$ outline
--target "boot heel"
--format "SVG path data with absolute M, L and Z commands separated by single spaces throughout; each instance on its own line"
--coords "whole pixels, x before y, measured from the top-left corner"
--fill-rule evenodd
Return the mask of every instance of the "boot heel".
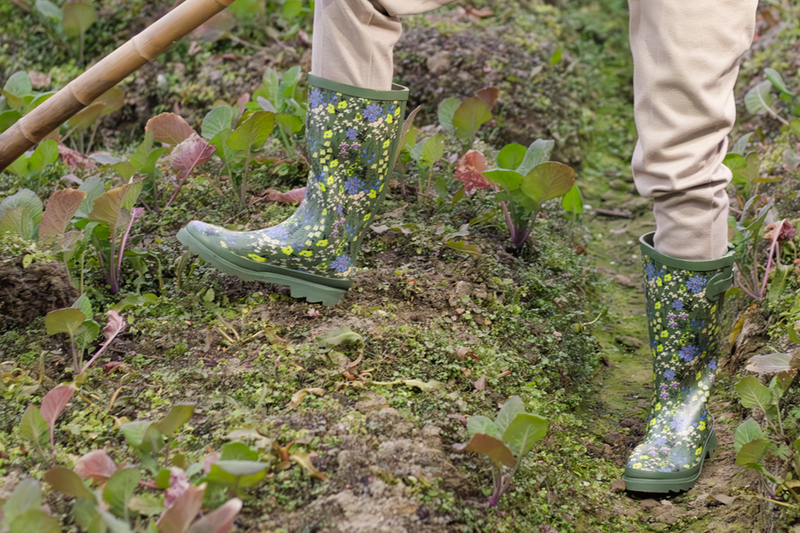
M 347 291 L 310 282 L 303 280 L 292 280 L 289 284 L 292 298 L 305 298 L 308 303 L 322 303 L 323 306 L 333 306 L 339 303 Z

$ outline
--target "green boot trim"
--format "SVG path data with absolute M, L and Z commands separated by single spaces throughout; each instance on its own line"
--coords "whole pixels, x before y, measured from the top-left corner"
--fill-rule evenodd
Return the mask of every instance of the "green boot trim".
M 307 121 L 307 138 L 311 169 L 304 199 L 294 214 L 281 224 L 262 230 L 239 233 L 195 220 L 179 232 L 178 239 L 218 269 L 241 278 L 290 285 L 293 294 L 333 306 L 351 285 L 361 243 L 387 191 L 387 178 L 399 141 L 408 90 L 399 86 L 390 91 L 377 91 L 355 87 L 311 76 Z
M 712 384 L 715 380 L 719 350 L 719 325 L 724 294 L 733 282 L 733 250 L 721 258 L 710 261 L 688 261 L 669 257 L 654 251 L 652 233 L 641 238 L 645 278 L 645 290 L 651 349 L 654 360 L 654 397 L 643 442 L 635 448 L 628 461 L 624 476 L 629 491 L 664 492 L 687 490 L 693 486 L 711 449 L 716 445 L 713 429 L 713 421 L 706 407 Z

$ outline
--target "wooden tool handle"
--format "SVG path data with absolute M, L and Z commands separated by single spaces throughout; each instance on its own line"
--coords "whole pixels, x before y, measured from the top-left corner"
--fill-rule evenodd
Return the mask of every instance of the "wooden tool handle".
M 0 172 L 6 168 L 21 155 L 43 139 L 51 132 L 87 106 L 109 89 L 169 48 L 173 44 L 230 5 L 235 0 L 186 0 L 186 1 L 124 44 L 67 85 L 0 135 Z

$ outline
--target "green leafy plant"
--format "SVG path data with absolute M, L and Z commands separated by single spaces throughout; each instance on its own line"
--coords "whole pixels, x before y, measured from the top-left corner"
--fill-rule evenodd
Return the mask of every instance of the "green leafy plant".
M 477 134 L 482 126 L 493 119 L 491 110 L 499 96 L 499 90 L 493 87 L 488 87 L 477 92 L 475 96 L 463 100 L 453 97 L 448 98 L 442 101 L 438 109 L 438 116 L 440 124 L 449 134 L 453 135 L 463 143 L 467 151 L 473 147 Z
M 408 152 L 413 159 L 419 166 L 419 173 L 418 194 L 423 197 L 432 198 L 432 190 L 434 170 L 436 164 L 441 160 L 444 155 L 445 141 L 443 135 L 434 135 L 426 139 L 421 140 L 412 148 Z
M 202 128 L 202 136 L 214 146 L 216 155 L 220 158 L 228 173 L 235 196 L 243 208 L 248 205 L 249 193 L 249 173 L 255 150 L 263 146 L 274 129 L 276 113 L 261 110 L 246 113 L 237 121 L 235 109 L 229 106 L 223 105 L 215 108 L 207 114 L 203 121 Z M 233 124 L 237 124 L 234 129 Z
M 273 68 L 267 68 L 262 78 L 263 84 L 254 91 L 251 101 L 244 106 L 246 110 L 255 112 L 261 110 L 275 114 L 275 123 L 278 127 L 277 134 L 287 154 L 292 155 L 296 149 L 296 141 L 304 128 L 307 111 L 307 93 L 299 85 L 302 73 L 300 67 L 294 67 L 280 74 Z M 290 3 L 283 6 L 294 5 Z
M 35 149 L 24 154 L 14 161 L 9 168 L 22 179 L 25 185 L 35 190 L 40 190 L 43 184 L 41 180 L 43 171 L 50 165 L 56 162 L 59 156 L 58 143 L 53 140 L 44 140 Z
M 796 117 L 800 115 L 800 96 L 789 89 L 779 72 L 771 68 L 767 68 L 764 72 L 766 80 L 761 82 L 746 93 L 744 100 L 746 108 L 752 114 L 766 113 L 779 121 L 786 126 L 790 126 L 790 121 L 781 116 L 774 108 L 776 101 L 775 92 L 777 92 L 777 99 L 783 102 L 789 112 Z M 800 119 L 793 119 L 792 130 L 800 134 Z
M 18 483 L 9 497 L 2 505 L 0 515 L 0 531 L 12 533 L 23 532 L 52 533 L 59 533 L 61 529 L 57 519 L 51 516 L 45 510 L 40 482 L 27 477 Z
M 483 172 L 483 176 L 491 182 L 497 192 L 495 196 L 504 214 L 509 231 L 513 248 L 517 251 L 521 250 L 532 230 L 532 225 L 544 202 L 565 195 L 572 190 L 575 180 L 574 170 L 569 166 L 548 160 L 554 145 L 553 141 L 536 140 L 528 149 L 518 144 L 509 144 L 502 149 L 498 156 L 497 163 L 499 168 Z
M 97 14 L 91 3 L 85 2 L 64 3 L 62 8 L 49 0 L 36 0 L 34 4 L 34 11 L 45 21 L 46 30 L 52 41 L 63 46 L 64 38 L 77 39 L 78 45 L 78 58 L 81 64 L 84 64 L 85 34 L 97 19 Z
M 467 428 L 471 438 L 468 443 L 455 445 L 454 450 L 461 452 L 471 451 L 487 457 L 491 460 L 493 476 L 493 489 L 487 505 L 491 507 L 497 506 L 501 498 L 509 489 L 514 478 L 524 459 L 532 449 L 535 443 L 545 436 L 547 429 L 547 420 L 537 415 L 525 412 L 524 404 L 518 396 L 513 396 L 505 402 L 494 421 L 484 416 L 472 416 L 467 423 Z
M 46 458 L 45 447 L 49 444 L 51 455 L 55 459 L 55 443 L 54 434 L 56 421 L 72 397 L 76 389 L 72 386 L 63 385 L 53 389 L 46 394 L 42 401 L 41 407 L 30 405 L 24 414 L 20 424 L 20 433 L 42 456 Z
M 23 71 L 18 71 L 11 75 L 6 81 L 0 93 L 4 97 L 0 99 L 0 132 L 7 130 L 25 114 L 29 112 L 45 101 L 54 94 L 54 91 L 42 92 L 34 91 L 32 83 L 27 73 Z
M 750 359 L 747 370 L 760 374 L 775 374 L 768 386 L 763 385 L 759 379 L 753 376 L 745 377 L 735 385 L 743 407 L 761 410 L 767 427 L 763 428 L 753 418 L 749 418 L 736 429 L 734 445 L 737 464 L 761 473 L 771 485 L 767 500 L 783 506 L 800 508 L 800 498 L 796 491 L 800 486 L 800 439 L 796 437 L 798 428 L 797 421 L 800 411 L 795 407 L 790 418 L 785 417 L 780 401 L 788 390 L 800 367 L 800 356 L 776 353 L 756 356 Z M 792 500 L 791 504 L 782 501 L 781 492 Z M 790 430 L 795 435 L 790 437 Z

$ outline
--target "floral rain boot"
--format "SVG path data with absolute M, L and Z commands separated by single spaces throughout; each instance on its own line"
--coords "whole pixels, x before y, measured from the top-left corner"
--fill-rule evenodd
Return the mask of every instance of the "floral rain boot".
M 378 91 L 355 87 L 309 75 L 310 89 L 307 122 L 307 140 L 311 169 L 304 199 L 295 213 L 287 220 L 273 227 L 256 231 L 236 232 L 194 220 L 178 233 L 178 240 L 220 270 L 246 280 L 254 280 L 290 286 L 293 297 L 330 306 L 337 304 L 352 283 L 360 244 L 387 191 L 387 177 L 398 145 L 408 92 L 406 88 L 396 86 L 390 91 Z
M 717 260 L 697 261 L 675 259 L 659 253 L 653 248 L 653 232 L 640 238 L 645 274 L 645 289 L 651 346 L 654 360 L 654 398 L 643 442 L 636 447 L 629 459 L 623 478 L 629 491 L 656 493 L 678 492 L 688 490 L 696 483 L 706 458 L 716 447 L 713 418 L 707 410 L 707 403 L 718 365 L 720 321 L 724 293 L 733 283 L 733 250 Z

